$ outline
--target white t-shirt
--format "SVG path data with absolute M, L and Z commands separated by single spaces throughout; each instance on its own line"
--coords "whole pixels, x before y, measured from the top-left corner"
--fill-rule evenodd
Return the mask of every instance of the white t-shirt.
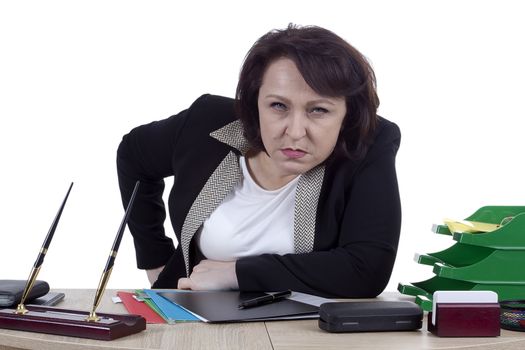
M 280 189 L 269 191 L 262 188 L 253 180 L 247 168 L 245 157 L 240 157 L 240 164 L 243 176 L 241 183 L 235 185 L 233 190 L 203 224 L 202 230 L 197 234 L 197 242 L 201 251 L 207 259 L 223 261 L 231 261 L 242 257 L 258 255 L 266 253 L 286 254 L 295 252 L 293 239 L 295 195 L 299 176 L 294 179 Z

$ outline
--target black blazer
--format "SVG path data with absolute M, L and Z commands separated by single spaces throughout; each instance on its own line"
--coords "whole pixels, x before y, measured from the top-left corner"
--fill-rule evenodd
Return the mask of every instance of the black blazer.
M 294 227 L 294 254 L 267 254 L 239 259 L 235 265 L 240 291 L 271 291 L 288 289 L 330 297 L 373 297 L 382 292 L 388 282 L 395 259 L 401 223 L 401 209 L 395 167 L 395 158 L 400 142 L 400 132 L 398 126 L 381 117 L 374 140 L 366 156 L 360 161 L 339 158 L 317 167 L 302 175 L 296 191 Z M 242 134 L 241 124 L 234 116 L 233 99 L 203 94 L 190 108 L 164 120 L 137 127 L 124 137 L 118 149 L 117 160 L 119 183 L 124 205 L 128 203 L 135 180 L 141 180 L 142 184 L 129 220 L 129 227 L 134 239 L 138 268 L 149 269 L 166 265 L 153 288 L 176 288 L 178 278 L 188 276 L 193 266 L 204 258 L 194 244 L 193 236 L 207 218 L 241 178 L 238 156 L 247 152 L 248 146 Z M 172 240 L 165 236 L 163 225 L 165 212 L 162 196 L 164 188 L 164 177 L 174 176 L 174 184 L 169 196 L 170 218 L 179 244 L 175 250 Z

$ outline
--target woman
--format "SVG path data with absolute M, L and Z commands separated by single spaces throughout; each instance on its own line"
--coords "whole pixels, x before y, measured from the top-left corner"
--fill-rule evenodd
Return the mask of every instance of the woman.
M 141 186 L 129 223 L 135 244 L 138 267 L 147 270 L 153 288 L 177 288 L 198 290 L 237 289 L 244 291 L 272 291 L 289 289 L 329 297 L 373 297 L 382 292 L 388 282 L 394 262 L 399 238 L 401 211 L 395 168 L 395 156 L 401 139 L 397 125 L 375 115 L 379 103 L 375 90 L 375 79 L 372 69 L 358 51 L 332 32 L 318 27 L 299 27 L 291 25 L 287 29 L 271 31 L 259 39 L 247 54 L 240 75 L 235 100 L 219 96 L 205 95 L 196 100 L 189 109 L 169 118 L 136 128 L 124 137 L 119 147 L 117 159 L 119 182 L 124 204 L 128 202 L 135 180 L 141 180 Z M 174 175 L 174 184 L 169 197 L 170 218 L 179 243 L 176 249 L 164 232 L 163 178 Z

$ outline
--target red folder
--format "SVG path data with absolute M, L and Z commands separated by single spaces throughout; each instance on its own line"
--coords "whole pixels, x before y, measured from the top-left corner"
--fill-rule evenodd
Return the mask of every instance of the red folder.
M 163 324 L 167 322 L 154 311 L 144 302 L 139 302 L 133 297 L 134 293 L 120 291 L 116 293 L 119 296 L 128 312 L 132 314 L 137 314 L 143 316 L 146 320 L 147 323 L 154 324 Z

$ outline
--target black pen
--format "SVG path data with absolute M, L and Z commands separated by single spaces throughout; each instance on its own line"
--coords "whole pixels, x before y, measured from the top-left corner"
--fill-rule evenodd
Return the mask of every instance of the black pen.
M 122 238 L 125 228 L 128 222 L 129 216 L 132 210 L 135 198 L 137 194 L 140 183 L 140 181 L 136 181 L 135 186 L 133 192 L 129 201 L 123 218 L 119 228 L 112 247 L 109 255 L 95 295 L 92 310 L 89 315 L 85 320 L 89 322 L 97 322 L 101 319 L 96 315 L 96 310 L 100 302 L 108 281 L 111 274 L 112 270 Z
M 25 308 L 24 303 L 30 292 L 36 279 L 42 265 L 47 252 L 56 229 L 67 200 L 73 185 L 72 181 L 66 195 L 50 228 L 35 262 L 25 286 L 20 302 L 17 307 L 15 314 L 23 314 L 27 313 L 27 309 Z
M 271 303 L 277 301 L 287 298 L 293 293 L 290 289 L 286 291 L 277 292 L 273 293 L 269 293 L 263 296 L 251 299 L 241 302 L 238 306 L 239 309 L 244 309 L 262 305 L 267 303 Z

